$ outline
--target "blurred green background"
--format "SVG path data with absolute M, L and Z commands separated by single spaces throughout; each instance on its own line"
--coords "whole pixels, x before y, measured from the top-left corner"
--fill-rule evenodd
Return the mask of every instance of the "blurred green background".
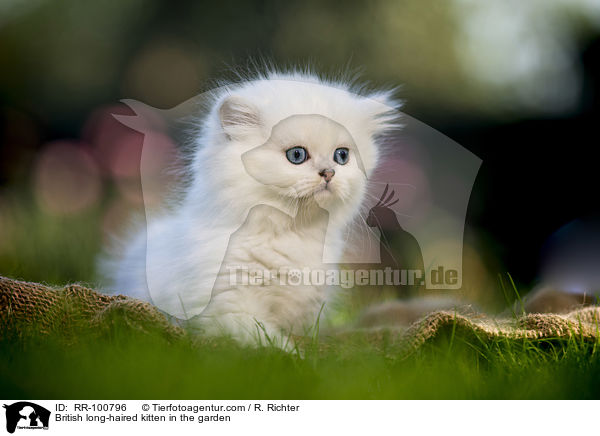
M 280 67 L 310 64 L 322 74 L 356 69 L 375 86 L 401 85 L 399 96 L 406 100 L 404 111 L 460 143 L 484 160 L 470 199 L 465 240 L 463 294 L 485 309 L 506 309 L 497 274 L 510 272 L 522 294 L 538 282 L 547 242 L 560 229 L 577 219 L 597 219 L 597 124 L 600 114 L 600 0 L 428 0 L 322 1 L 224 0 L 218 2 L 149 0 L 0 0 L 0 275 L 58 285 L 78 281 L 97 285 L 96 258 L 112 237 L 126 230 L 131 216 L 143 214 L 139 168 L 142 137 L 114 120 L 111 113 L 130 113 L 119 100 L 130 97 L 160 108 L 172 107 L 211 87 L 212 80 L 235 77 L 234 71 L 265 59 Z M 63 347 L 64 338 L 41 337 L 31 343 L 1 341 L 0 392 L 13 397 L 53 398 L 114 397 L 261 398 L 594 398 L 600 388 L 598 345 L 573 338 L 565 344 L 541 341 L 471 341 L 455 337 L 405 361 L 392 344 L 342 338 L 324 351 L 309 349 L 303 359 L 268 348 L 249 350 L 224 343 L 192 345 L 186 340 L 167 345 L 161 338 L 116 334 L 102 340 L 82 337 L 79 346 Z
M 596 213 L 596 207 L 570 194 L 556 207 L 557 190 L 580 191 L 594 186 L 594 164 L 586 157 L 591 143 L 587 137 L 598 115 L 598 40 L 600 33 L 600 2 L 592 0 L 477 1 L 473 0 L 428 1 L 410 0 L 346 1 L 269 1 L 169 2 L 162 0 L 129 0 L 94 2 L 67 0 L 0 0 L 0 275 L 54 284 L 78 281 L 96 283 L 95 258 L 111 234 L 121 232 L 131 215 L 142 211 L 139 171 L 140 137 L 112 119 L 110 113 L 128 113 L 118 100 L 130 97 L 162 109 L 174 106 L 210 87 L 211 80 L 232 77 L 232 71 L 265 58 L 280 67 L 309 64 L 322 73 L 358 68 L 373 85 L 402 85 L 399 96 L 407 101 L 404 111 L 455 139 L 485 161 L 474 189 L 467 222 L 465 286 L 494 301 L 498 294 L 496 273 L 508 270 L 527 288 L 537 281 L 538 260 L 545 240 L 570 220 Z

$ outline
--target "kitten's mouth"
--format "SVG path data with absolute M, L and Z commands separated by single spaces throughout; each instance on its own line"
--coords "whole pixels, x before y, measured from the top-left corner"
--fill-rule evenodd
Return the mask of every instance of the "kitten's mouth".
M 333 193 L 332 192 L 332 191 L 330 183 L 324 182 L 323 182 L 318 185 L 315 188 L 313 192 L 313 195 L 323 192 Z
M 334 195 L 334 191 L 330 183 L 321 183 L 313 190 L 312 197 L 318 200 L 332 197 Z
M 317 193 L 323 191 L 327 191 L 331 192 L 330 186 L 329 183 L 321 183 L 315 188 L 314 193 Z
M 300 189 L 296 188 L 296 193 L 295 197 L 301 199 L 309 199 L 313 198 L 318 199 L 323 199 L 328 198 L 335 195 L 336 191 L 333 186 L 329 183 L 322 182 L 315 185 L 310 186 L 305 186 L 304 189 Z

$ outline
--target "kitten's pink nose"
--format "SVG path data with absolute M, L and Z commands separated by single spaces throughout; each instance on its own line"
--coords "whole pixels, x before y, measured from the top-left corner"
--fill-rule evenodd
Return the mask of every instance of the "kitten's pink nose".
M 330 182 L 334 175 L 335 175 L 335 171 L 332 169 L 325 169 L 320 172 L 319 171 L 319 175 L 323 177 L 326 182 Z

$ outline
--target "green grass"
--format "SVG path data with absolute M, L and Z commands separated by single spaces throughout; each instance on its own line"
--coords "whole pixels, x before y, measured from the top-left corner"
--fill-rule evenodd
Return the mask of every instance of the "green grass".
M 584 343 L 574 339 L 562 342 L 500 341 L 489 343 L 468 343 L 458 337 L 444 337 L 406 358 L 394 344 L 373 344 L 356 337 L 328 341 L 326 347 L 308 347 L 302 357 L 272 348 L 242 348 L 224 339 L 201 343 L 185 339 L 170 343 L 162 338 L 119 331 L 99 340 L 82 338 L 77 344 L 65 345 L 58 339 L 39 338 L 31 341 L 2 341 L 0 363 L 0 393 L 9 398 L 52 398 L 137 399 L 152 398 L 197 399 L 268 398 L 289 399 L 505 399 L 598 398 L 600 391 L 600 361 L 597 343 Z
M 170 343 L 157 336 L 137 334 L 124 330 L 99 338 L 82 336 L 76 344 L 64 344 L 63 338 L 39 337 L 26 341 L 0 340 L 0 391 L 5 398 L 130 398 L 227 399 L 231 398 L 330 399 L 452 398 L 460 399 L 505 398 L 517 399 L 584 398 L 600 398 L 600 371 L 599 344 L 572 339 L 567 341 L 496 341 L 489 343 L 448 334 L 409 357 L 403 355 L 394 341 L 373 343 L 358 335 L 328 340 L 325 346 L 315 337 L 301 356 L 268 347 L 256 349 L 243 348 L 224 340 L 196 343 L 187 338 Z M 44 215 L 24 193 L 18 197 L 3 195 L 0 207 L 0 275 L 55 284 L 94 281 L 94 260 L 100 248 L 100 208 L 73 217 L 63 218 Z M 515 284 L 511 283 L 502 283 L 508 295 Z
M 0 196 L 0 274 L 9 277 L 56 285 L 77 282 L 92 282 L 95 278 L 95 259 L 101 248 L 101 209 L 99 205 L 83 213 L 72 216 L 56 216 L 45 213 L 38 208 L 31 194 L 26 189 L 10 192 Z

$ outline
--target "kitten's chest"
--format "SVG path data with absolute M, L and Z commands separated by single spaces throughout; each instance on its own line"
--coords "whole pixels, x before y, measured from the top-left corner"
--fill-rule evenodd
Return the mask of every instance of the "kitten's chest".
M 309 225 L 305 222 L 297 222 L 296 218 L 274 209 L 265 207 L 253 211 L 246 222 L 230 239 L 228 252 L 230 258 L 235 257 L 237 262 L 267 269 L 274 269 L 284 267 L 298 268 L 307 266 L 312 267 L 322 265 L 328 223 L 326 219 L 313 220 Z

